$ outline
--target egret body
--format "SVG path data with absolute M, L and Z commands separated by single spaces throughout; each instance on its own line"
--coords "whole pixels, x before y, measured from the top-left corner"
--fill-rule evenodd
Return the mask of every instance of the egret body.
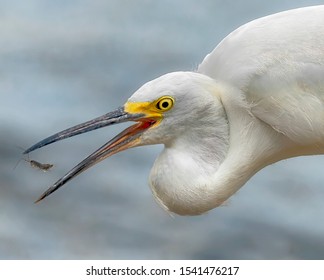
M 98 128 L 126 121 L 137 121 L 134 125 L 126 129 L 80 163 L 60 179 L 41 196 L 38 201 L 49 195 L 75 176 L 100 161 L 117 152 L 136 146 L 163 143 L 165 148 L 156 160 L 150 174 L 149 181 L 154 197 L 166 210 L 182 215 L 194 215 L 203 213 L 220 205 L 239 189 L 248 179 L 265 166 L 283 159 L 304 155 L 324 154 L 324 6 L 315 6 L 283 12 L 255 20 L 242 26 L 227 36 L 203 61 L 195 72 L 176 72 L 167 74 L 145 84 L 132 95 L 123 107 L 105 115 L 55 134 L 39 142 L 24 152 L 27 153 L 53 142 Z

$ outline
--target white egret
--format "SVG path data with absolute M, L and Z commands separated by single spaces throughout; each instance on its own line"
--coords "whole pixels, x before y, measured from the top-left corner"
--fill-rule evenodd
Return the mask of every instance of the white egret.
M 134 125 L 126 129 L 80 163 L 48 189 L 37 201 L 41 200 L 59 188 L 78 174 L 102 160 L 120 151 L 137 146 L 162 143 L 166 146 L 155 162 L 150 174 L 149 181 L 154 197 L 166 210 L 182 215 L 194 215 L 203 213 L 220 205 L 232 195 L 253 175 L 265 166 L 286 158 L 304 155 L 324 154 L 324 5 L 291 10 L 258 19 L 242 26 L 231 33 L 206 57 L 195 72 L 176 72 L 167 74 L 145 84 L 132 95 L 123 107 L 105 115 L 55 134 L 41 141 L 25 151 L 26 153 L 59 140 L 112 124 L 128 121 L 137 121 Z

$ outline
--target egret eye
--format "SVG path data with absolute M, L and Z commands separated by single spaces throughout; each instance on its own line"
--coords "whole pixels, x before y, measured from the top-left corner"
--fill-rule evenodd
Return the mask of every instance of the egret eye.
M 159 99 L 156 104 L 156 108 L 162 111 L 166 111 L 171 109 L 172 108 L 174 103 L 174 99 L 170 97 L 163 97 Z

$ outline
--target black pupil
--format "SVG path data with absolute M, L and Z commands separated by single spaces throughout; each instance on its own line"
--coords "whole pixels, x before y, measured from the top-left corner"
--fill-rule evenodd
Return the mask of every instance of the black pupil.
M 166 108 L 169 106 L 169 102 L 165 101 L 163 103 L 162 101 L 161 107 L 165 109 Z

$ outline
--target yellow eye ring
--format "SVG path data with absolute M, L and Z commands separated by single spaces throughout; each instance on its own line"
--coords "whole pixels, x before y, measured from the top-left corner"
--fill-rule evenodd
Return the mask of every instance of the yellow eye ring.
M 174 99 L 172 97 L 168 96 L 163 96 L 165 97 L 162 97 L 158 100 L 157 100 L 156 104 L 156 108 L 161 111 L 166 111 L 170 110 L 173 106 L 174 102 Z

